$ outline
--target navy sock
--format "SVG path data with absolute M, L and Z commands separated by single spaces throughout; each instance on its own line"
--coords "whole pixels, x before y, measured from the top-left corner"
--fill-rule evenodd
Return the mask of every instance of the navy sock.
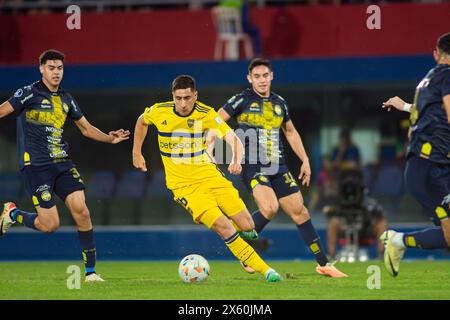
M 300 235 L 304 242 L 309 248 L 313 254 L 315 259 L 320 266 L 325 266 L 329 262 L 323 250 L 320 239 L 310 219 L 309 220 L 297 226 Z
M 23 224 L 27 227 L 36 230 L 38 230 L 35 225 L 35 219 L 38 217 L 37 213 L 32 213 L 26 212 L 18 209 L 14 209 L 10 214 L 10 216 L 12 220 L 20 223 Z
M 408 247 L 415 247 L 423 249 L 435 249 L 448 248 L 442 228 L 436 227 L 413 232 L 403 234 L 403 240 L 404 244 Z
M 96 250 L 95 246 L 94 241 L 93 229 L 87 231 L 78 231 L 79 240 L 82 250 L 82 254 L 85 267 L 87 275 L 95 272 L 96 256 Z
M 252 215 L 253 220 L 255 225 L 255 230 L 259 233 L 263 230 L 266 225 L 270 222 L 270 220 L 264 217 L 259 210 L 256 210 Z

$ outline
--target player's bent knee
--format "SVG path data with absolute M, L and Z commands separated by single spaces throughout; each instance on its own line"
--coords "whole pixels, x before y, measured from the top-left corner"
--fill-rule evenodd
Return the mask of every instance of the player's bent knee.
M 56 231 L 59 227 L 60 225 L 59 221 L 53 221 L 42 225 L 41 231 L 43 231 L 45 233 L 52 233 Z
M 232 224 L 231 223 L 227 218 L 223 217 L 219 217 L 211 226 L 211 230 L 215 231 L 222 239 L 226 239 L 232 236 L 236 231 Z
M 276 202 L 266 202 L 262 204 L 261 204 L 259 208 L 261 212 L 265 213 L 266 217 L 267 217 L 270 219 L 275 216 L 278 211 L 279 207 L 278 203 Z
M 297 224 L 301 224 L 309 220 L 310 218 L 309 212 L 305 206 L 303 205 L 300 206 L 302 207 L 297 208 L 291 212 L 291 217 L 295 222 Z
M 252 231 L 255 227 L 254 221 L 253 220 L 250 215 L 249 215 L 247 219 L 245 219 L 243 223 L 240 224 L 242 225 L 238 225 L 242 231 Z

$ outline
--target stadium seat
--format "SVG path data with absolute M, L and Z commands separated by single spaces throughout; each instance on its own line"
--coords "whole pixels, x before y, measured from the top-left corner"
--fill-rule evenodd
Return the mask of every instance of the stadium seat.
M 142 216 L 140 222 L 143 224 L 155 225 L 156 224 L 169 224 L 172 217 L 173 208 L 177 205 L 173 199 L 173 194 L 167 189 L 165 181 L 165 174 L 163 170 L 155 171 L 145 191 L 146 196 L 143 201 L 142 210 Z
M 396 165 L 388 165 L 386 166 L 382 166 L 379 171 L 374 183 L 373 190 L 373 195 L 381 195 L 400 196 L 403 192 L 403 172 L 402 168 Z
M 387 165 L 385 166 L 381 166 L 375 179 L 373 187 L 372 194 L 375 198 L 381 202 L 384 207 L 392 209 L 398 212 L 399 202 L 400 199 L 404 193 L 404 183 L 403 170 L 400 166 L 394 165 Z
M 130 198 L 134 199 L 141 198 L 144 194 L 146 182 L 146 174 L 142 172 L 134 170 L 132 170 L 124 173 L 118 184 L 115 196 L 119 198 Z
M 3 201 L 16 201 L 20 198 L 21 185 L 21 181 L 20 177 L 18 173 L 0 173 L 0 199 Z
M 165 179 L 165 174 L 163 170 L 160 170 L 155 172 L 148 185 L 146 191 L 146 197 L 166 197 L 170 199 L 172 198 L 172 196 L 171 192 L 167 189 Z
M 119 181 L 112 201 L 111 210 L 110 224 L 129 225 L 140 224 L 141 220 L 143 203 L 142 198 L 144 194 L 147 181 L 147 176 L 145 173 L 135 170 L 130 170 L 123 174 Z
M 240 56 L 240 49 L 239 51 L 241 40 L 244 45 L 245 55 L 246 59 L 250 59 L 254 56 L 251 37 L 242 31 L 242 19 L 240 10 L 236 8 L 217 6 L 212 9 L 213 20 L 215 24 L 217 36 L 216 40 L 214 56 L 215 60 L 221 60 L 223 50 L 225 49 L 224 60 L 238 60 Z
M 91 177 L 89 181 L 87 189 L 89 196 L 90 196 L 96 199 L 110 199 L 112 198 L 115 186 L 115 174 L 111 171 L 96 171 Z
M 110 218 L 110 212 L 111 202 L 116 184 L 116 176 L 112 171 L 108 171 L 98 171 L 93 174 L 89 180 L 87 187 L 87 199 L 91 214 L 91 218 L 94 224 L 108 225 Z

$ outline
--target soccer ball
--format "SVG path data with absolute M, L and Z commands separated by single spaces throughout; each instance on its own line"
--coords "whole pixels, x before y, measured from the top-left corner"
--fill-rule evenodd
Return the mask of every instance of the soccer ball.
M 183 282 L 187 283 L 200 282 L 204 281 L 209 275 L 210 268 L 208 263 L 206 259 L 198 254 L 192 254 L 185 257 L 181 260 L 179 265 L 178 270 L 179 275 Z

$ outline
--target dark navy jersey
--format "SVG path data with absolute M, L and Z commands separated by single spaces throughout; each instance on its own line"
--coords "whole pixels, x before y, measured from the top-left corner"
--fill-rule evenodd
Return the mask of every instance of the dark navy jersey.
M 57 92 L 52 93 L 41 80 L 28 86 L 18 89 L 12 97 L 8 100 L 13 107 L 17 118 L 17 141 L 19 157 L 19 164 L 21 169 L 26 165 L 40 166 L 53 163 L 57 163 L 69 160 L 69 148 L 67 143 L 63 139 L 63 127 L 68 116 L 75 121 L 81 119 L 83 115 L 79 107 L 70 94 L 59 88 Z
M 249 88 L 227 100 L 223 108 L 229 115 L 237 120 L 238 126 L 236 133 L 242 141 L 245 147 L 245 159 L 247 164 L 264 164 L 277 163 L 284 164 L 285 162 L 282 142 L 280 138 L 280 128 L 283 123 L 290 120 L 288 109 L 285 100 L 280 96 L 272 92 L 268 98 L 260 97 L 253 89 Z
M 439 64 L 428 72 L 424 79 L 417 85 L 413 106 L 412 106 L 410 119 L 411 123 L 411 134 L 408 149 L 408 154 L 416 154 L 433 162 L 445 164 L 450 164 L 450 125 L 448 122 L 443 102 L 443 97 L 450 94 L 450 65 Z

